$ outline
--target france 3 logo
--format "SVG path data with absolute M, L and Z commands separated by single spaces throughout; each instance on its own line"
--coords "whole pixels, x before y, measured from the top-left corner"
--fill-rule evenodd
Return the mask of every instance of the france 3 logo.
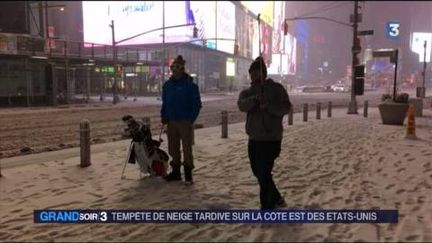
M 400 36 L 400 21 L 392 20 L 393 21 L 388 21 L 386 24 L 386 38 L 392 40 L 399 40 Z
M 34 210 L 34 222 L 37 223 L 85 223 L 83 222 L 91 223 L 104 222 L 108 220 L 108 215 L 106 211 L 90 210 Z

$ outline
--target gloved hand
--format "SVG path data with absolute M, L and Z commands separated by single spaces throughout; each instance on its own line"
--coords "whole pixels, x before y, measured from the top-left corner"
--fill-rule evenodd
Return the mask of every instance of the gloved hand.
M 256 99 L 258 106 L 259 109 L 262 110 L 266 109 L 268 104 L 267 98 L 261 93 L 256 95 Z

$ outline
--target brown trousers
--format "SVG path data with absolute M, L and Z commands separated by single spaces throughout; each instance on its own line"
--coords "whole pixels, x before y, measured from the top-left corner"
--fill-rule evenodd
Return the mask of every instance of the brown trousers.
M 180 141 L 182 144 L 183 156 L 184 162 L 184 166 L 192 169 L 194 168 L 192 147 L 193 143 L 193 123 L 186 121 L 170 121 L 168 124 L 168 129 L 167 133 L 168 141 L 168 149 L 169 153 L 173 159 L 170 166 L 181 165 L 181 160 Z

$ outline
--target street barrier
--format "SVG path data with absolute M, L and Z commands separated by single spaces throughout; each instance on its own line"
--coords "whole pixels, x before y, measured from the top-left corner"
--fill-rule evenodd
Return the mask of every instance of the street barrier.
M 89 120 L 85 119 L 80 122 L 80 165 L 82 168 L 87 167 L 91 165 L 90 146 L 90 124 Z
M 308 104 L 304 104 L 303 107 L 303 121 L 306 122 L 307 122 L 308 118 Z
M 288 125 L 293 125 L 293 109 L 290 109 L 288 116 Z
M 228 112 L 226 111 L 222 111 L 221 114 L 222 133 L 222 138 L 228 138 Z
M 364 113 L 364 117 L 368 117 L 368 101 L 364 101 L 364 110 L 363 115 Z

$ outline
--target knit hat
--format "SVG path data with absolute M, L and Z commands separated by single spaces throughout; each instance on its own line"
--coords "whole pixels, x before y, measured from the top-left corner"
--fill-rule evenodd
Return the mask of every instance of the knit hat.
M 181 65 L 184 66 L 186 62 L 183 58 L 182 55 L 178 55 L 177 57 L 173 62 L 173 64 Z
M 250 66 L 249 71 L 250 72 L 254 70 L 262 71 L 264 78 L 267 77 L 267 68 L 265 64 L 264 60 L 262 56 L 258 56 L 252 63 Z

